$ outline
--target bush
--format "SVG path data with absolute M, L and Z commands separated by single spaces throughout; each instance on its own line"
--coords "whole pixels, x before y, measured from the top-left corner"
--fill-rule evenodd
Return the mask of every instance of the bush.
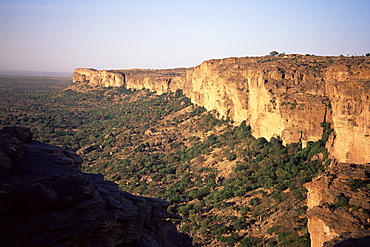
M 338 195 L 335 196 L 336 200 L 334 204 L 337 208 L 345 207 L 349 207 L 350 206 L 349 203 L 349 198 L 343 194 L 341 193 L 342 194 Z
M 278 246 L 278 244 L 275 238 L 270 238 L 269 240 L 268 238 L 267 246 L 270 247 Z
M 260 202 L 260 199 L 257 197 L 253 198 L 249 200 L 249 205 L 253 206 L 257 206 Z
M 200 227 L 199 232 L 203 237 L 206 237 L 208 235 L 207 228 L 205 227 Z
M 235 220 L 236 221 L 232 223 L 232 224 L 236 230 L 240 230 L 245 228 L 246 226 L 246 217 L 244 216 L 241 217 Z
M 283 201 L 282 195 L 281 193 L 283 192 L 276 190 L 278 191 L 274 191 L 271 195 L 271 197 L 277 201 L 279 203 Z
M 305 214 L 307 211 L 308 207 L 306 206 L 301 206 L 299 207 L 295 209 L 294 209 L 297 213 L 299 216 Z
M 236 155 L 234 152 L 230 152 L 227 156 L 227 160 L 230 161 L 231 161 L 235 160 L 237 156 Z
M 272 51 L 269 53 L 271 56 L 275 56 L 279 54 L 280 53 L 276 51 Z
M 250 207 L 246 206 L 243 207 L 239 210 L 241 210 L 241 214 L 245 215 L 249 213 L 251 211 Z
M 227 243 L 228 246 L 234 246 L 236 242 L 237 243 L 239 236 L 238 237 L 237 233 L 232 233 L 231 235 L 226 237 L 224 236 L 219 236 L 218 239 L 219 241 Z
M 351 191 L 356 191 L 360 188 L 368 186 L 367 185 L 367 181 L 365 181 L 361 179 L 350 179 L 348 182 L 348 183 L 350 187 Z
M 249 236 L 245 238 L 241 241 L 240 242 L 239 247 L 255 247 L 260 246 L 259 240 L 258 238 L 251 236 Z
M 267 229 L 268 234 L 270 234 L 270 235 L 278 231 L 281 227 L 280 225 L 273 225 L 273 226 Z

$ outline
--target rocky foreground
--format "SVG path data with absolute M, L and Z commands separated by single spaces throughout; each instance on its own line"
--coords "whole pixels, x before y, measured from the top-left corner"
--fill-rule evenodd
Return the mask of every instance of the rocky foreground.
M 120 191 L 115 183 L 104 180 L 103 175 L 82 173 L 80 167 L 83 159 L 74 152 L 32 140 L 32 134 L 28 128 L 13 127 L 0 130 L 0 246 L 136 246 L 172 246 L 192 246 L 190 237 L 177 231 L 176 227 L 169 219 L 180 219 L 179 215 L 172 215 L 167 212 L 168 202 L 160 199 L 135 196 L 124 191 Z
M 370 185 L 370 166 L 354 164 L 344 164 L 333 161 L 328 169 L 310 182 L 304 185 L 308 191 L 307 202 L 308 210 L 307 215 L 309 219 L 308 226 L 311 236 L 311 247 L 356 246 L 366 247 L 370 245 L 370 187 L 365 185 Z

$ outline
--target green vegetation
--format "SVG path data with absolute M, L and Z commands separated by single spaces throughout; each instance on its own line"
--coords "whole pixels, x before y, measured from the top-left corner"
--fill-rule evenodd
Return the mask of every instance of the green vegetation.
M 22 104 L 13 104 L 3 105 L 0 126 L 18 125 L 30 127 L 38 140 L 78 151 L 85 160 L 83 167 L 84 172 L 102 173 L 106 179 L 116 182 L 124 190 L 135 194 L 166 199 L 172 203 L 170 211 L 181 215 L 184 219 L 177 223 L 180 230 L 191 235 L 196 243 L 200 245 L 215 241 L 228 246 L 309 246 L 309 237 L 306 226 L 307 220 L 304 215 L 306 191 L 303 185 L 323 170 L 328 163 L 325 143 L 332 131 L 329 123 L 322 123 L 323 133 L 322 139 L 316 142 L 309 142 L 304 149 L 299 142 L 284 146 L 280 137 L 268 139 L 253 137 L 251 127 L 244 122 L 237 126 L 233 126 L 228 119 L 217 119 L 214 112 L 207 112 L 204 108 L 194 106 L 180 91 L 160 95 L 144 90 L 133 91 L 120 88 L 92 88 L 87 86 L 78 92 L 70 90 L 59 91 L 52 89 L 39 93 L 30 89 L 26 91 L 16 85 L 10 89 L 14 92 L 16 102 L 22 100 Z M 4 96 L 9 92 L 4 86 L 1 91 Z M 362 186 L 356 180 L 354 187 Z
M 335 196 L 336 200 L 335 201 L 334 206 L 338 208 L 344 207 L 348 207 L 350 206 L 349 203 L 349 198 L 343 194 L 342 194 Z
M 351 191 L 356 191 L 360 188 L 366 187 L 369 188 L 369 184 L 370 185 L 368 180 L 356 179 L 351 179 L 348 181 Z

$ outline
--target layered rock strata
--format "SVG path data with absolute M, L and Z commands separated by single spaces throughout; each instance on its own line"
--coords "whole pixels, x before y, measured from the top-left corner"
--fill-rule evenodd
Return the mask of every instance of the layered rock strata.
M 336 162 L 332 163 L 325 173 L 321 174 L 311 182 L 305 185 L 308 190 L 308 228 L 311 235 L 311 247 L 331 246 L 370 246 L 370 241 L 365 245 L 366 240 L 370 240 L 370 180 L 369 176 L 370 172 L 370 166 L 351 164 L 344 164 Z
M 114 72 L 122 74 L 124 81 L 120 86 L 132 89 L 147 89 L 161 93 L 171 91 L 182 90 L 194 103 L 204 107 L 208 110 L 217 110 L 220 118 L 227 117 L 237 123 L 245 120 L 252 128 L 254 137 L 264 137 L 268 139 L 275 136 L 280 136 L 286 144 L 300 141 L 304 144 L 309 141 L 316 141 L 322 138 L 323 126 L 330 126 L 334 131 L 326 145 L 333 161 L 329 173 L 323 174 L 308 184 L 309 227 L 313 246 L 345 246 L 347 237 L 360 244 L 367 240 L 369 225 L 369 190 L 365 187 L 352 192 L 348 185 L 349 181 L 369 180 L 370 144 L 370 57 L 328 57 L 293 55 L 270 57 L 231 58 L 206 61 L 194 68 L 166 70 L 120 70 Z M 85 75 L 89 78 L 84 69 L 75 69 L 73 83 L 79 82 L 78 78 Z M 338 200 L 349 200 L 347 205 L 338 207 Z
M 73 75 L 73 83 L 80 83 L 84 81 L 91 85 L 120 86 L 133 89 L 140 89 L 144 88 L 162 93 L 181 89 L 193 102 L 210 110 L 216 110 L 223 117 L 228 117 L 236 123 L 246 120 L 252 128 L 254 137 L 264 137 L 268 139 L 274 136 L 280 136 L 286 143 L 316 141 L 320 139 L 323 131 L 320 124 L 324 122 L 331 123 L 336 135 L 331 146 L 331 152 L 335 158 L 344 163 L 370 163 L 370 101 L 369 97 L 370 85 L 370 58 L 360 57 L 353 58 L 288 55 L 289 56 L 269 57 L 231 58 L 205 61 L 199 66 L 192 68 L 157 70 L 130 70 L 100 71 L 88 69 L 76 69 Z M 112 76 L 107 77 L 106 73 L 114 73 L 114 78 L 123 78 L 119 80 L 111 80 Z
M 102 175 L 96 174 L 85 174 L 80 171 L 81 157 L 71 151 L 33 141 L 29 128 L 4 128 L 0 133 L 0 246 L 131 246 L 191 246 L 191 239 L 186 235 L 178 233 L 174 224 L 167 219 L 174 218 L 181 218 L 177 215 L 172 215 L 167 212 L 168 202 L 163 200 L 136 196 L 119 190 L 115 183 L 104 180 Z
M 73 74 L 73 79 L 74 83 L 81 83 L 104 87 L 120 87 L 124 85 L 125 81 L 125 79 L 124 74 L 117 72 L 103 70 L 105 71 L 100 71 L 93 69 L 83 68 L 81 69 L 77 69 Z

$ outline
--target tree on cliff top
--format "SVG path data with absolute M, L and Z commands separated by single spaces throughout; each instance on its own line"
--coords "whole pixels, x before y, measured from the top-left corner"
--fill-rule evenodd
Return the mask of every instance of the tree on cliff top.
M 272 51 L 269 53 L 271 56 L 275 56 L 279 54 L 280 53 L 276 51 Z

